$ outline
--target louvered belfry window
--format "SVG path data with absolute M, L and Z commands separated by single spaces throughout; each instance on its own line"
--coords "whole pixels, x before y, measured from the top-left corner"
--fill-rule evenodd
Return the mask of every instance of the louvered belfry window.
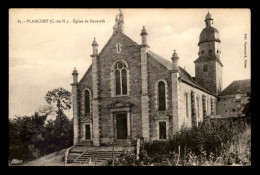
M 116 86 L 116 95 L 127 95 L 127 76 L 126 65 L 122 62 L 121 61 L 119 62 L 115 65 L 115 70 Z
M 161 81 L 160 81 L 158 85 L 159 102 L 159 109 L 157 110 L 162 111 L 166 110 L 166 99 L 165 94 L 166 96 L 165 91 L 165 83 Z

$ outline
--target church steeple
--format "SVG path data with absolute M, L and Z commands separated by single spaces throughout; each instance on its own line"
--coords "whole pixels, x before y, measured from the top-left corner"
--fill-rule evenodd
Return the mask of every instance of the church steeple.
M 113 28 L 113 32 L 114 34 L 118 32 L 122 32 L 123 34 L 124 30 L 124 17 L 123 12 L 119 9 L 120 13 L 119 11 L 119 14 L 116 15 L 115 20 L 115 24 Z
M 204 21 L 206 25 L 206 27 L 202 30 L 200 34 L 198 46 L 199 46 L 199 53 L 198 51 L 199 58 L 198 58 L 194 61 L 195 65 L 195 71 L 196 81 L 205 88 L 211 92 L 217 95 L 218 94 L 222 91 L 222 69 L 223 65 L 220 58 L 221 52 L 220 42 L 221 42 L 218 30 L 212 26 L 213 24 L 213 20 L 212 15 L 208 12 L 205 17 Z

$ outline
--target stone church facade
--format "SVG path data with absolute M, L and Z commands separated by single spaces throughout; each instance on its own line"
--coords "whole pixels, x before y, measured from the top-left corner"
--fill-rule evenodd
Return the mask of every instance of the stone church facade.
M 218 95 L 222 90 L 222 69 L 223 65 L 220 59 L 221 52 L 220 45 L 219 33 L 212 25 L 213 20 L 209 12 L 206 16 L 205 21 L 206 27 L 202 30 L 198 44 L 199 48 L 198 58 L 194 61 L 195 65 L 195 77 L 193 77 L 184 69 L 178 65 L 179 58 L 175 50 L 170 61 L 164 59 L 150 50 L 149 43 L 147 39 L 148 33 L 144 26 L 140 34 L 142 42 L 141 44 L 136 43 L 124 33 L 124 17 L 121 11 L 116 17 L 112 35 L 106 44 L 100 52 L 98 50 L 98 44 L 95 38 L 92 44 L 93 50 L 92 57 L 92 63 L 80 81 L 78 81 L 78 73 L 76 69 L 72 72 L 73 77 L 72 90 L 73 100 L 74 144 L 87 143 L 94 146 L 109 145 L 113 143 L 130 145 L 132 140 L 142 136 L 146 141 L 162 140 L 167 139 L 180 130 L 182 126 L 187 127 L 197 126 L 204 118 L 207 115 L 217 114 L 217 101 Z

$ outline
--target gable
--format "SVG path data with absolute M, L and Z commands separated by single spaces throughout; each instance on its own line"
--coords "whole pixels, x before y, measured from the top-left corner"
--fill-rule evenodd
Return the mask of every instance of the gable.
M 92 87 L 92 64 L 91 64 L 83 76 L 79 82 L 79 85 L 80 87 L 83 86 L 85 87 L 87 84 L 88 88 L 93 89 L 89 87 Z
M 139 44 L 138 44 L 134 41 L 124 34 L 120 32 L 113 34 L 102 49 L 99 54 L 99 57 L 102 57 L 104 55 L 108 55 L 106 54 L 112 51 L 116 52 L 116 44 L 119 43 L 123 45 L 121 46 L 126 45 L 128 45 L 135 46 L 139 48 Z

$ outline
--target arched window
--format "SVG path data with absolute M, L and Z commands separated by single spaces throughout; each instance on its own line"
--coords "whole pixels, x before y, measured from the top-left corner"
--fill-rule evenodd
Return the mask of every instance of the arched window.
M 188 117 L 188 93 L 186 91 L 185 96 L 185 101 L 186 113 L 186 117 Z
M 203 72 L 208 72 L 208 66 L 209 65 L 205 64 L 203 66 Z
M 158 109 L 159 111 L 163 111 L 166 110 L 166 98 L 165 83 L 162 81 L 161 80 L 158 84 L 158 93 L 159 105 Z
M 127 93 L 127 74 L 126 67 L 125 63 L 124 63 L 120 61 L 119 62 L 118 61 L 116 65 L 115 63 L 114 71 L 115 70 L 116 90 L 116 95 L 126 95 Z
M 85 101 L 85 114 L 89 114 L 90 112 L 90 94 L 89 90 L 85 90 L 84 93 L 85 99 L 84 103 Z

